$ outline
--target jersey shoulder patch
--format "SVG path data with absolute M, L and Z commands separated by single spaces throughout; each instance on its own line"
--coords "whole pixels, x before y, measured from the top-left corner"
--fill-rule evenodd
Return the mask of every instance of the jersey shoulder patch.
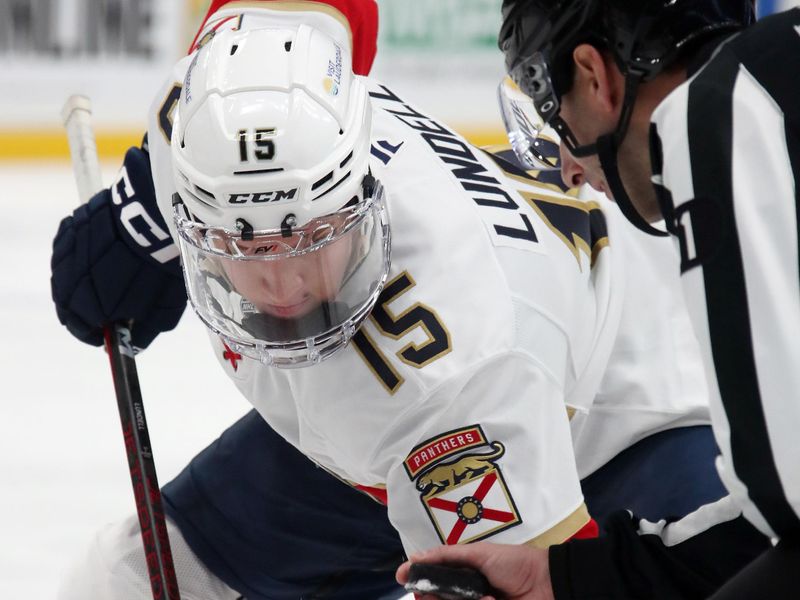
M 412 450 L 404 462 L 406 472 L 420 493 L 420 499 L 442 543 L 449 545 L 479 541 L 523 522 L 497 463 L 505 453 L 505 446 L 499 441 L 488 441 L 480 425 L 476 424 L 447 432 L 427 440 Z M 477 450 L 489 446 L 489 452 Z

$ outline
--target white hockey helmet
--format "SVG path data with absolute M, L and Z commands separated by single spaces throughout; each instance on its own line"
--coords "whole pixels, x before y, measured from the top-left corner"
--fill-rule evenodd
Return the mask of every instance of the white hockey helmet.
M 172 163 L 177 191 L 174 212 L 189 300 L 202 321 L 238 351 L 279 368 L 317 363 L 345 345 L 374 305 L 389 272 L 390 236 L 382 186 L 369 173 L 371 109 L 365 84 L 352 74 L 350 52 L 321 31 L 301 24 L 297 29 L 261 28 L 221 31 L 195 53 L 188 68 L 174 119 L 171 142 Z

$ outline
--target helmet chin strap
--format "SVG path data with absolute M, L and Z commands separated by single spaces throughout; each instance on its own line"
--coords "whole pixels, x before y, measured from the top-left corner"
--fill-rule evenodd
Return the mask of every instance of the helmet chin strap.
M 617 165 L 617 144 L 614 133 L 599 137 L 596 143 L 598 148 L 598 157 L 614 200 L 625 217 L 638 229 L 650 235 L 662 237 L 669 235 L 668 232 L 653 227 L 638 211 L 634 206 L 622 183 Z
M 650 235 L 662 237 L 669 235 L 666 231 L 660 230 L 652 226 L 637 210 L 631 200 L 620 177 L 618 166 L 618 153 L 619 147 L 627 131 L 631 116 L 637 87 L 642 78 L 642 74 L 632 72 L 626 78 L 625 96 L 623 102 L 623 109 L 616 130 L 597 139 L 596 144 L 598 157 L 607 182 L 616 203 L 625 217 L 638 229 Z

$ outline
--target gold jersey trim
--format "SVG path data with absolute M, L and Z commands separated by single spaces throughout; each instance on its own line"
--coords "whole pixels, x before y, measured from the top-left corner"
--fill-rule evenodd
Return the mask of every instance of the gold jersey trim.
M 585 504 L 581 503 L 579 507 L 564 519 L 548 530 L 528 541 L 527 544 L 537 548 L 546 548 L 553 545 L 562 543 L 569 539 L 584 527 L 592 519 Z

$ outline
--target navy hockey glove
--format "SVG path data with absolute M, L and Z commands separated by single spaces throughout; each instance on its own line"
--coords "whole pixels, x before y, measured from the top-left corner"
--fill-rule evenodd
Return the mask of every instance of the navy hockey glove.
M 51 287 L 59 321 L 79 340 L 98 346 L 103 344 L 103 326 L 113 322 L 133 320 L 132 344 L 140 348 L 146 348 L 159 333 L 175 328 L 185 307 L 187 298 L 176 247 L 157 206 L 148 155 L 143 149 L 134 147 L 128 150 L 118 178 L 111 187 L 98 193 L 61 222 L 53 243 Z

